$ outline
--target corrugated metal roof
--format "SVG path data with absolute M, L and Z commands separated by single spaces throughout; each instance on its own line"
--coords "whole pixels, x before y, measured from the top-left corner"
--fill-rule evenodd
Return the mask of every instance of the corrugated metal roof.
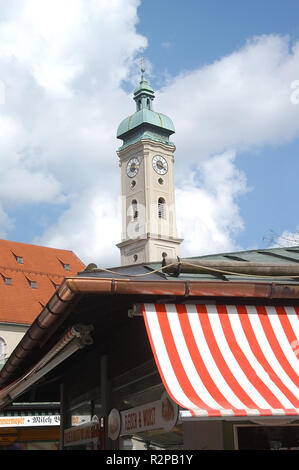
M 237 276 L 218 273 L 208 274 L 182 273 L 177 277 L 162 272 L 162 259 L 161 262 L 139 264 L 112 268 L 105 271 L 98 268 L 87 274 L 90 276 L 105 278 L 119 278 L 126 277 L 138 280 L 169 280 L 173 279 L 178 280 L 216 280 L 246 282 L 254 280 L 256 282 L 260 281 L 265 282 L 280 282 L 277 277 L 266 277 L 239 275 Z M 184 258 L 185 260 L 194 261 L 220 261 L 251 262 L 275 264 L 280 264 L 299 263 L 299 245 L 293 247 L 289 247 L 265 249 L 261 249 L 205 255 L 194 257 Z M 281 282 L 298 283 L 299 279 L 289 278 L 284 278 Z
M 185 259 L 191 261 L 202 261 L 203 263 L 206 261 L 221 261 L 248 262 L 270 264 L 282 264 L 299 263 L 299 246 L 290 248 L 286 247 L 280 248 L 262 249 L 214 254 L 188 258 Z M 218 273 L 212 274 L 186 274 L 182 273 L 178 278 L 185 279 L 191 279 L 198 280 L 202 279 L 206 280 L 210 279 L 210 280 L 214 279 L 226 281 L 242 281 L 246 282 L 254 280 L 257 282 L 260 280 L 264 282 L 266 281 L 271 282 L 279 282 L 279 278 L 275 277 L 266 277 L 239 275 L 238 276 Z M 285 282 L 298 283 L 298 279 L 290 278 L 284 278 L 281 282 Z M 174 276 L 167 275 L 168 279 Z
M 272 263 L 280 263 L 299 262 L 299 246 L 294 247 L 287 247 L 267 249 L 259 249 L 244 251 L 224 253 L 209 255 L 187 258 L 193 260 L 197 259 L 204 260 L 222 260 L 233 259 L 243 261 L 267 262 Z

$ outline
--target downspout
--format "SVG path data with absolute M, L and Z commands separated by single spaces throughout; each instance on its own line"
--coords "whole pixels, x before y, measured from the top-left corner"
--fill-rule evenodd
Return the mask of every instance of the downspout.
M 163 268 L 162 272 L 166 273 L 173 276 L 178 277 L 180 273 L 197 274 L 215 274 L 252 276 L 287 277 L 299 277 L 299 264 L 298 262 L 278 264 L 276 263 L 266 263 L 250 261 L 234 261 L 212 260 L 173 259 L 164 257 L 162 264 Z

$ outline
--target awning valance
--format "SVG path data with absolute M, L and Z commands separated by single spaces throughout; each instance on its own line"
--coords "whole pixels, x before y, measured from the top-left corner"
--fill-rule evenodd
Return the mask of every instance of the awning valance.
M 148 335 L 159 372 L 165 387 L 170 395 L 182 408 L 190 411 L 191 415 L 207 419 L 211 417 L 215 418 L 273 416 L 299 416 L 298 371 L 299 345 L 298 338 L 299 328 L 298 307 L 251 306 L 239 305 L 165 304 L 143 304 L 142 309 Z

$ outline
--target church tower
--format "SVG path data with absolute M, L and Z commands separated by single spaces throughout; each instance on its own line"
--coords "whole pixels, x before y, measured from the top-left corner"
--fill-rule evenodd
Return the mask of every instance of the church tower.
M 170 118 L 153 110 L 154 91 L 147 81 L 144 74 L 144 65 L 141 69 L 141 82 L 134 92 L 134 99 L 136 103 L 136 109 L 135 113 L 123 120 L 120 124 L 117 131 L 117 138 L 122 139 L 123 144 L 117 151 L 121 173 L 122 215 L 122 241 L 116 245 L 120 248 L 122 265 L 128 265 L 147 262 L 161 261 L 163 255 L 175 259 L 179 254 L 179 247 L 182 240 L 177 237 L 174 189 L 174 176 L 173 172 L 175 147 L 168 137 L 175 132 L 174 126 Z

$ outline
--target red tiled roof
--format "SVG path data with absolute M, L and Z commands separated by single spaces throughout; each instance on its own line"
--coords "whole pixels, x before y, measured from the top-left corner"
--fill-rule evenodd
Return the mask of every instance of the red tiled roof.
M 80 271 L 84 270 L 85 266 L 81 260 L 71 251 L 52 248 L 4 240 L 0 240 L 0 322 L 26 324 L 31 324 L 42 308 L 48 301 L 55 291 L 56 286 L 61 284 L 65 277 L 76 275 Z M 7 283 L 6 278 L 11 279 L 11 284 Z

